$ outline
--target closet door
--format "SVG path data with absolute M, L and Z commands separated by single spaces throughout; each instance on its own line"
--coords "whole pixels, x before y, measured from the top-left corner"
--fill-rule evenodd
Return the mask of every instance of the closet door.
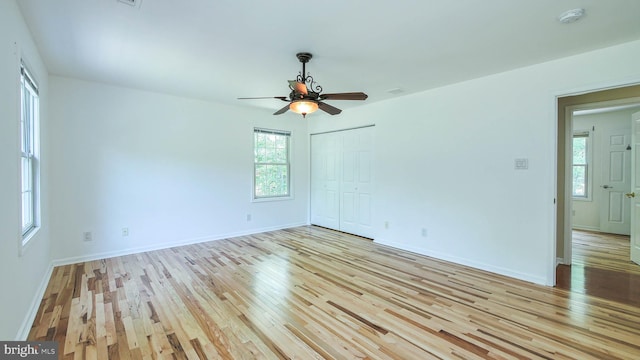
M 373 181 L 372 161 L 373 149 L 373 127 L 363 128 L 315 135 L 311 135 L 311 223 L 322 226 L 362 236 L 373 238 L 372 219 L 372 203 Z
M 317 135 L 311 136 L 311 223 L 317 225 L 333 229 L 339 230 L 339 218 L 340 214 L 339 203 L 339 182 L 341 138 L 333 133 Z
M 372 127 L 346 131 L 342 132 L 342 175 L 340 187 L 340 230 L 350 233 L 372 238 L 373 234 L 372 225 L 372 176 L 371 165 L 373 145 L 372 140 Z

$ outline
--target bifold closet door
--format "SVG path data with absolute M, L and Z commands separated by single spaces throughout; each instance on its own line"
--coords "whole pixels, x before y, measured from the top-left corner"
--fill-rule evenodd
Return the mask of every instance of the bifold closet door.
M 311 223 L 317 225 L 333 229 L 339 230 L 339 221 L 340 209 L 339 194 L 340 151 L 341 145 L 339 136 L 333 136 L 334 132 L 329 134 L 315 135 L 311 136 Z
M 358 235 L 373 238 L 372 217 L 373 181 L 372 161 L 373 153 L 373 127 L 355 129 L 316 135 L 311 136 L 311 223 Z

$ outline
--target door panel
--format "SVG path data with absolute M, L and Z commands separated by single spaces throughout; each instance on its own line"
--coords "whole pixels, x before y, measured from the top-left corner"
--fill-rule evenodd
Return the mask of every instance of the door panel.
M 624 199 L 624 195 L 619 192 L 610 192 L 608 201 L 609 205 L 608 220 L 610 222 L 619 223 L 623 223 L 625 219 L 624 219 L 626 212 L 624 208 L 625 203 Z
M 330 228 L 339 228 L 339 168 L 338 153 L 336 150 L 336 139 L 325 137 L 311 137 L 311 144 L 311 223 Z
M 593 190 L 602 192 L 602 203 L 600 211 L 600 230 L 604 232 L 618 234 L 629 235 L 631 230 L 630 223 L 630 201 L 626 198 L 625 194 L 629 192 L 631 188 L 631 178 L 630 174 L 631 162 L 631 152 L 627 148 L 631 142 L 631 135 L 629 129 L 606 129 L 603 138 L 604 152 L 602 156 L 603 168 L 601 181 L 602 185 L 599 190 Z
M 631 233 L 630 244 L 631 246 L 630 257 L 633 262 L 640 264 L 640 180 L 640 112 L 632 114 L 632 145 L 631 174 L 632 192 L 636 196 L 630 198 L 631 204 Z
M 372 127 L 352 130 L 342 132 L 343 138 L 343 178 L 341 184 L 342 193 L 341 202 L 341 212 L 346 215 L 341 217 L 340 230 L 351 233 L 367 237 L 373 237 L 373 231 L 371 221 L 371 177 Z
M 358 220 L 361 231 L 371 237 L 373 236 L 372 231 L 372 192 L 373 190 L 371 174 L 372 176 L 372 153 L 371 149 L 366 151 L 360 151 L 358 160 L 358 178 L 357 191 L 359 198 L 359 206 L 358 210 L 359 218 Z M 361 144 L 364 146 L 369 146 L 366 141 Z
M 610 154 L 609 179 L 609 181 L 614 182 L 619 182 L 624 181 L 625 169 L 624 170 L 625 156 L 625 151 L 611 151 Z
M 357 203 L 355 199 L 356 193 L 348 191 L 343 191 L 341 201 L 341 209 L 342 209 L 340 221 L 340 230 L 346 231 L 348 232 L 353 231 L 350 227 L 356 223 L 356 211 Z

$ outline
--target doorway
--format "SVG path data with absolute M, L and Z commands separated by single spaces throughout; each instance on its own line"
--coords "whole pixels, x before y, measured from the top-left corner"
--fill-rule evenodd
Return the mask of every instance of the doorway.
M 567 161 L 572 168 L 572 192 L 570 197 L 571 205 L 571 229 L 576 230 L 583 230 L 630 236 L 630 200 L 624 195 L 631 192 L 631 115 L 640 109 L 639 103 L 619 104 L 619 100 L 609 102 L 581 105 L 574 109 L 571 114 L 572 140 L 573 151 L 569 153 Z
M 577 109 L 588 109 L 607 103 L 611 106 L 621 106 L 640 103 L 640 85 L 635 85 L 619 88 L 596 91 L 579 95 L 561 97 L 557 99 L 558 118 L 557 145 L 557 184 L 556 243 L 557 264 L 571 265 L 572 243 L 572 181 L 573 167 L 567 155 L 572 152 L 573 131 L 572 120 L 573 111 Z

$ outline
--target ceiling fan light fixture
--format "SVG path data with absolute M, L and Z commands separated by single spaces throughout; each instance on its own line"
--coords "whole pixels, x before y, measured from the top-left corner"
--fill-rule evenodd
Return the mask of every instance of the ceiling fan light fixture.
M 288 80 L 289 88 L 291 91 L 288 97 L 284 96 L 237 98 L 242 100 L 249 99 L 262 99 L 269 98 L 278 99 L 289 103 L 272 114 L 275 115 L 281 115 L 289 110 L 302 115 L 304 119 L 307 114 L 313 113 L 319 109 L 331 115 L 341 114 L 342 110 L 324 102 L 324 100 L 365 100 L 368 98 L 367 94 L 360 92 L 337 93 L 323 94 L 321 86 L 317 84 L 311 75 L 307 73 L 305 65 L 313 56 L 309 53 L 298 53 L 297 56 L 302 65 L 302 71 L 297 75 L 296 80 Z
M 318 103 L 314 101 L 304 100 L 294 100 L 289 106 L 290 110 L 299 114 L 303 115 L 304 118 L 306 115 L 314 112 L 318 110 Z

